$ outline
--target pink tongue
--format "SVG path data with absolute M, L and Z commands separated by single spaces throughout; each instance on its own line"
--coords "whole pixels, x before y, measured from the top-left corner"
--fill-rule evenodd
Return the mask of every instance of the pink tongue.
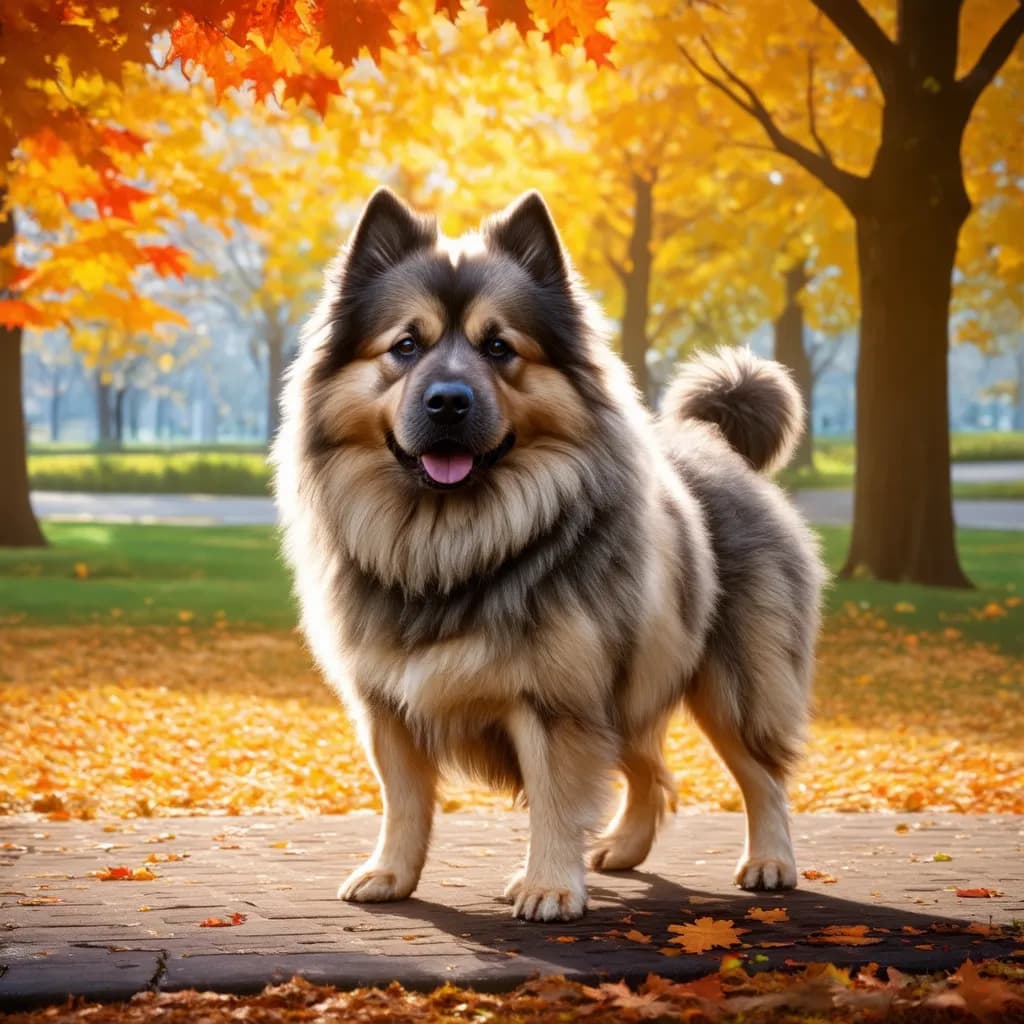
M 468 476 L 473 467 L 473 458 L 471 454 L 461 452 L 438 454 L 426 453 L 421 456 L 422 465 L 430 478 L 437 483 L 446 484 L 454 484 L 462 481 Z

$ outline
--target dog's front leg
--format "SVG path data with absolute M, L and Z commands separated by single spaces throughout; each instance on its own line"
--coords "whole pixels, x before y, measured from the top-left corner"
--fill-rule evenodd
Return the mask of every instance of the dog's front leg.
M 374 708 L 364 723 L 364 738 L 373 767 L 381 785 L 384 814 L 376 849 L 368 861 L 352 873 L 339 888 L 338 895 L 341 899 L 365 902 L 389 901 L 407 898 L 416 888 L 426 856 L 432 823 L 436 788 L 436 769 L 416 743 L 406 724 L 391 712 Z
M 505 722 L 518 758 L 529 810 L 530 836 L 526 864 L 509 883 L 505 895 L 512 900 L 514 915 L 530 921 L 574 920 L 583 914 L 586 904 L 584 853 L 585 832 L 599 815 L 609 764 L 613 759 L 599 729 L 591 731 L 568 719 L 542 719 L 533 708 L 522 704 L 513 710 Z

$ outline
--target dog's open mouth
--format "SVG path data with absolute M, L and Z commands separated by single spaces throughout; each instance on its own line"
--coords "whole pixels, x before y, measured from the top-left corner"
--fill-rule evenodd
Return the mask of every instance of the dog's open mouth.
M 387 444 L 399 463 L 409 470 L 417 470 L 423 483 L 437 489 L 455 489 L 465 484 L 474 476 L 474 472 L 492 467 L 511 450 L 515 443 L 515 435 L 509 432 L 498 447 L 480 455 L 475 454 L 470 448 L 453 441 L 441 441 L 418 456 L 407 453 L 390 433 L 387 437 Z

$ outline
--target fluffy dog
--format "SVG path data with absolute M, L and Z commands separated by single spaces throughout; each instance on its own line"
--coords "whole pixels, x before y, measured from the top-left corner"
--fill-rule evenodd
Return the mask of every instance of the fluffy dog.
M 327 274 L 323 298 L 308 325 L 284 392 L 282 427 L 274 449 L 277 493 L 306 636 L 318 661 L 356 720 L 383 791 L 384 819 L 376 851 L 338 890 L 342 898 L 361 901 L 398 900 L 414 892 L 426 857 L 439 774 L 452 769 L 525 796 L 531 822 L 527 859 L 506 890 L 516 916 L 534 920 L 573 920 L 586 908 L 585 846 L 617 769 L 626 778 L 621 807 L 590 850 L 590 866 L 601 870 L 631 869 L 646 857 L 674 786 L 661 752 L 669 718 L 685 703 L 739 784 L 747 811 L 747 840 L 735 877 L 743 888 L 785 888 L 797 883 L 784 786 L 807 715 L 823 573 L 813 538 L 780 490 L 762 474 L 788 459 L 803 422 L 799 395 L 783 368 L 736 349 L 703 356 L 681 367 L 656 420 L 646 412 L 566 254 L 543 199 L 530 192 L 473 234 L 453 242 L 439 236 L 436 226 L 383 189 L 372 197 L 349 243 Z

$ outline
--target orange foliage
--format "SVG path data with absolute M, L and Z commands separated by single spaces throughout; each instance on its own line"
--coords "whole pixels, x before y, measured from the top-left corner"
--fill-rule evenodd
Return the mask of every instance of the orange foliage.
M 335 813 L 379 807 L 377 786 L 341 704 L 318 677 L 295 634 L 179 628 L 134 629 L 118 625 L 46 628 L 5 625 L 0 640 L 0 812 L 27 811 L 74 817 L 196 813 Z M 817 710 L 807 754 L 790 787 L 794 810 L 1004 813 L 1024 813 L 1024 754 L 1018 739 L 1024 730 L 1024 663 L 984 646 L 924 633 L 912 650 L 903 631 L 879 627 L 869 611 L 852 610 L 833 620 L 823 639 L 818 673 Z M 693 725 L 681 717 L 670 731 L 668 755 L 683 807 L 740 810 L 738 791 Z M 453 809 L 469 801 L 505 805 L 505 798 L 465 785 L 450 789 L 442 805 Z M 809 867 L 807 876 L 827 884 L 833 877 Z

